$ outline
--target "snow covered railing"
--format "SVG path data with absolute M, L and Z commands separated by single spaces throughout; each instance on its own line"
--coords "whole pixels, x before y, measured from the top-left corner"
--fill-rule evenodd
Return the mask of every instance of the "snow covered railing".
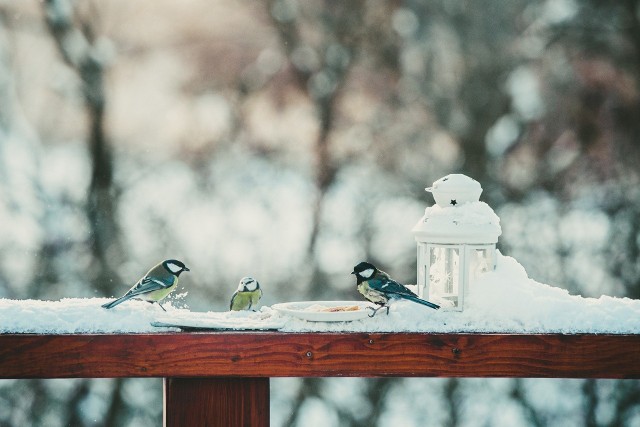
M 165 425 L 241 425 L 264 426 L 269 425 L 269 377 L 379 377 L 390 376 L 413 377 L 528 377 L 553 378 L 640 378 L 640 335 L 590 334 L 515 334 L 427 333 L 404 332 L 388 333 L 338 332 L 228 332 L 124 334 L 0 334 L 0 378 L 52 378 L 165 377 Z

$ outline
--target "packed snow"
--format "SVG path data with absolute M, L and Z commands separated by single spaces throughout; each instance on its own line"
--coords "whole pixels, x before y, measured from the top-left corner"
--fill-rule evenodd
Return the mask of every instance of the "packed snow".
M 465 310 L 461 312 L 435 310 L 407 301 L 393 302 L 388 316 L 382 311 L 374 317 L 348 322 L 320 322 L 308 321 L 284 314 L 270 307 L 263 307 L 257 312 L 192 312 L 188 309 L 172 307 L 170 302 L 165 303 L 166 313 L 158 306 L 141 301 L 128 301 L 110 310 L 100 308 L 108 299 L 102 298 L 71 298 L 54 301 L 0 299 L 0 333 L 142 333 L 175 331 L 180 329 L 160 325 L 173 323 L 193 327 L 204 327 L 214 329 L 275 329 L 291 332 L 314 331 L 375 332 L 436 332 L 557 333 L 597 333 L 634 334 L 640 332 L 640 300 L 603 296 L 599 298 L 587 298 L 569 294 L 566 290 L 537 282 L 529 278 L 524 268 L 515 259 L 499 254 L 495 271 L 483 274 L 472 286 Z

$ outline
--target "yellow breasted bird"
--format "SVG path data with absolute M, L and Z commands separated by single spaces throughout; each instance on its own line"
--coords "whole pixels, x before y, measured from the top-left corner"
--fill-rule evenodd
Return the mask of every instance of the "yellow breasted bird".
M 147 301 L 151 303 L 156 303 L 165 311 L 166 311 L 159 302 L 167 296 L 177 287 L 180 274 L 185 271 L 190 271 L 183 262 L 173 259 L 168 259 L 158 264 L 151 269 L 134 285 L 122 297 L 101 306 L 105 308 L 109 309 L 123 302 L 133 298 Z
M 379 269 L 372 264 L 367 262 L 362 262 L 355 266 L 351 274 L 355 274 L 357 281 L 357 290 L 369 301 L 374 303 L 379 306 L 373 310 L 369 317 L 373 317 L 381 308 L 386 308 L 387 314 L 389 314 L 389 302 L 394 300 L 403 299 L 409 300 L 429 307 L 435 309 L 440 309 L 438 305 L 420 298 L 407 287 L 395 281 L 385 272 Z
M 237 289 L 233 295 L 230 302 L 230 310 L 233 311 L 249 310 L 257 305 L 262 295 L 262 291 L 260 287 L 259 282 L 251 277 L 243 277 L 240 281 Z

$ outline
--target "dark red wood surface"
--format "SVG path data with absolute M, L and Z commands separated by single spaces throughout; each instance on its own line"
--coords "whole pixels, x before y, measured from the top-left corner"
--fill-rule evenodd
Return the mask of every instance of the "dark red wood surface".
M 269 423 L 270 408 L 269 389 L 269 378 L 167 378 L 164 382 L 164 427 L 204 426 L 211 427 L 267 427 Z
M 0 335 L 0 378 L 137 377 L 323 377 L 346 376 L 377 377 L 381 376 L 462 377 L 556 377 L 579 378 L 640 378 L 640 335 L 562 335 L 389 333 L 294 333 L 272 332 L 207 332 L 203 333 L 176 333 L 97 335 Z

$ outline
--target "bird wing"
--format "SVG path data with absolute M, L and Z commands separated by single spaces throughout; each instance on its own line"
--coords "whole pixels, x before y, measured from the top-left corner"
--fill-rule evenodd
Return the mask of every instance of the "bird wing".
M 133 287 L 129 290 L 125 296 L 129 296 L 133 297 L 139 295 L 148 293 L 157 290 L 170 288 L 173 284 L 173 280 L 169 279 L 169 280 L 147 276 L 145 276 Z
M 239 293 L 239 291 L 235 291 L 232 296 L 230 300 L 229 309 L 232 310 L 233 310 L 233 308 Z
M 259 299 L 257 290 L 250 292 L 235 292 L 231 299 L 230 306 L 230 310 L 247 310 L 251 309 L 253 305 L 257 303 Z
M 369 286 L 373 289 L 377 291 L 382 292 L 388 295 L 407 296 L 413 297 L 417 297 L 417 295 L 405 286 L 389 278 L 383 278 L 377 279 L 373 278 L 375 279 L 369 280 Z

